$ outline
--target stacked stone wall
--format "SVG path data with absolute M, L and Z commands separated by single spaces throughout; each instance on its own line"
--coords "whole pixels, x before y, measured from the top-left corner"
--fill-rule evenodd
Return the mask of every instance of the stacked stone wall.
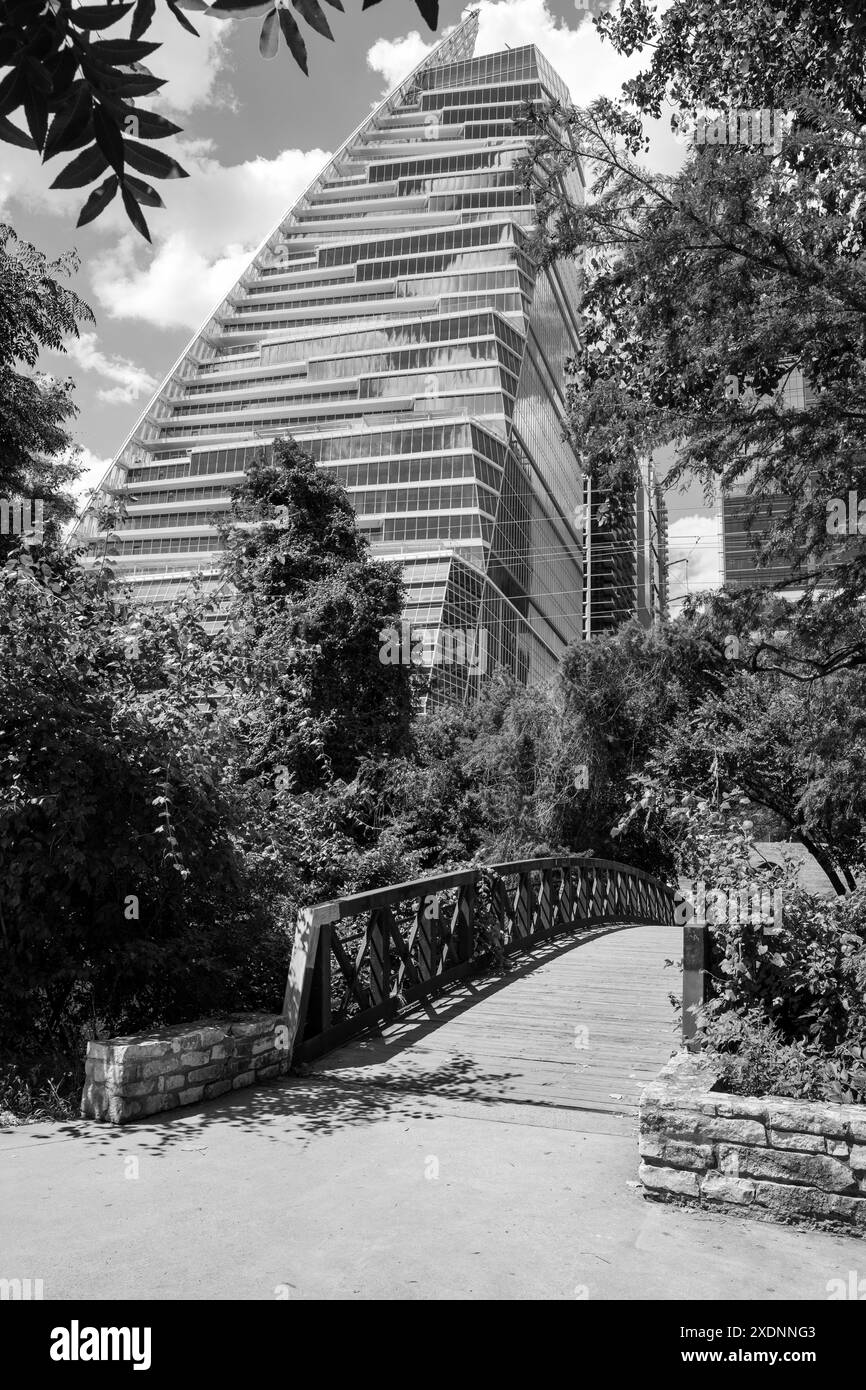
M 286 1073 L 289 1065 L 289 1034 L 282 1016 L 267 1014 L 239 1014 L 88 1044 L 81 1112 L 86 1118 L 120 1124 L 163 1111 L 194 1104 Z
M 689 1053 L 678 1054 L 643 1092 L 640 1107 L 640 1176 L 645 1196 L 782 1222 L 799 1222 L 866 1235 L 866 1106 L 809 1102 L 771 1096 L 751 1098 L 713 1090 L 718 1076 L 711 1063 Z

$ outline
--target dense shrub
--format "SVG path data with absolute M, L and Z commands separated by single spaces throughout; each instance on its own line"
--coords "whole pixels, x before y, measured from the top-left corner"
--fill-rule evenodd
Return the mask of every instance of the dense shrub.
M 830 899 L 807 892 L 798 884 L 796 860 L 769 864 L 756 849 L 752 799 L 736 786 L 704 797 L 660 773 L 651 763 L 631 780 L 636 788 L 627 818 L 669 846 L 678 875 L 693 891 L 701 884 L 710 939 L 710 999 L 697 1014 L 701 1042 L 723 1063 L 723 1086 L 749 1094 L 775 1093 L 810 1098 L 860 1099 L 864 1091 L 863 1051 L 866 1046 L 866 887 Z M 687 921 L 694 908 L 682 902 L 678 920 Z
M 822 1084 L 826 1079 L 827 1058 L 808 1051 L 803 1040 L 785 1041 L 777 1025 L 758 1008 L 740 1012 L 729 1010 L 706 1022 L 704 1039 L 709 1049 L 718 1056 L 720 1089 L 738 1094 L 757 1096 L 769 1094 L 818 1100 L 823 1095 Z
M 744 1011 L 728 1010 L 706 1020 L 703 1031 L 704 1044 L 720 1065 L 718 1083 L 722 1090 L 750 1096 L 775 1095 L 795 1098 L 856 1103 L 866 1102 L 866 1046 L 842 1043 L 829 1054 L 800 1039 L 786 1042 L 779 1027 L 758 1008 Z
M 610 834 L 620 806 L 610 797 L 606 769 L 599 761 L 595 739 L 582 722 L 572 717 L 564 691 L 557 681 L 525 688 L 500 671 L 485 682 L 478 702 L 470 706 L 440 709 L 414 725 L 411 750 L 405 757 L 389 764 L 381 783 L 381 813 L 392 837 L 427 870 L 556 853 L 587 851 L 609 857 L 626 857 L 631 845 L 623 850 Z M 588 785 L 576 774 L 588 770 Z M 639 852 L 630 862 L 640 863 Z
M 782 918 L 779 924 L 722 921 L 713 925 L 715 999 L 709 1004 L 710 1017 L 732 1009 L 741 1012 L 756 1009 L 776 1026 L 782 1039 L 807 1043 L 826 1055 L 843 1045 L 860 1046 L 866 1043 L 866 890 L 861 889 L 843 898 L 828 899 L 817 897 L 789 883 L 781 892 Z
M 78 1115 L 84 1075 L 83 1055 L 71 1056 L 63 1053 L 19 1058 L 11 1056 L 0 1062 L 0 1126 L 47 1120 L 59 1121 L 74 1118 Z
M 822 899 L 789 884 L 782 892 L 782 920 L 778 925 L 722 922 L 712 925 L 714 956 L 713 979 L 715 994 L 703 1011 L 702 1030 L 708 1048 L 724 1054 L 731 1088 L 755 1095 L 770 1092 L 801 1097 L 859 1101 L 866 1099 L 866 894 L 863 888 L 843 898 Z
M 866 1044 L 866 887 L 832 899 L 811 894 L 798 885 L 795 864 L 767 864 L 756 855 L 747 798 L 736 795 L 712 803 L 668 789 L 661 796 L 666 823 L 676 832 L 678 869 L 688 882 L 703 881 L 710 908 L 707 917 L 711 948 L 711 997 L 697 1016 L 703 1044 L 723 1062 L 723 1086 L 748 1094 L 774 1093 L 808 1098 L 861 1099 L 866 1088 L 862 1057 Z M 763 920 L 752 910 L 758 899 L 774 903 L 773 914 Z M 741 897 L 749 912 L 725 910 L 721 905 Z M 659 814 L 658 798 L 647 798 L 647 814 Z
M 223 1007 L 251 1007 L 279 999 L 277 961 L 285 973 L 286 933 L 253 894 L 236 838 L 237 811 L 223 729 L 201 694 L 217 677 L 194 604 L 175 614 L 130 617 L 108 594 L 99 574 L 84 571 L 71 554 L 36 548 L 15 553 L 0 574 L 0 911 L 4 967 L 0 977 L 0 1044 L 3 1056 L 54 1052 L 78 1057 L 83 1036 L 178 1020 Z

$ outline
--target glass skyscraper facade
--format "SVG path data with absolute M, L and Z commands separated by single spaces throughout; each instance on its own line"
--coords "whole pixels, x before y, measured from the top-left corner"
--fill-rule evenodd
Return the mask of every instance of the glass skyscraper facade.
M 730 590 L 740 590 L 755 587 L 777 588 L 782 595 L 796 596 L 802 593 L 812 568 L 808 556 L 800 564 L 785 553 L 772 552 L 772 537 L 775 526 L 782 522 L 791 509 L 791 499 L 781 494 L 770 494 L 758 500 L 748 492 L 755 475 L 751 467 L 739 481 L 717 497 L 722 582 Z M 783 408 L 803 411 L 811 407 L 816 399 L 814 391 L 798 370 L 787 375 L 781 390 Z M 766 547 L 771 549 L 771 554 L 761 554 Z
M 584 635 L 588 639 L 614 629 L 627 620 L 635 618 L 648 628 L 667 614 L 668 594 L 668 520 L 664 494 L 650 462 L 643 461 L 627 493 L 619 498 L 619 506 L 611 510 L 611 496 L 588 483 L 586 513 L 590 525 L 585 557 L 585 616 Z
M 123 498 L 126 514 L 111 542 L 116 574 L 132 582 L 139 602 L 169 602 L 197 571 L 213 587 L 219 585 L 217 519 L 256 451 L 289 433 L 346 489 L 376 556 L 402 561 L 408 594 L 405 618 L 415 628 L 483 633 L 487 673 L 501 665 L 525 682 L 550 676 L 567 644 L 584 636 L 583 478 L 578 460 L 564 437 L 563 363 L 576 349 L 580 275 L 571 262 L 540 271 L 531 256 L 532 195 L 515 166 L 531 142 L 513 124 L 525 101 L 569 100 L 567 89 L 540 52 L 531 46 L 473 58 L 478 16 L 473 15 L 442 43 L 357 129 L 255 254 L 246 271 L 173 368 L 119 452 L 103 484 L 105 493 Z M 475 694 L 481 673 L 466 662 L 436 665 L 435 698 L 461 701 Z M 584 190 L 578 173 L 566 191 L 581 200 Z M 94 534 L 93 514 L 82 525 Z

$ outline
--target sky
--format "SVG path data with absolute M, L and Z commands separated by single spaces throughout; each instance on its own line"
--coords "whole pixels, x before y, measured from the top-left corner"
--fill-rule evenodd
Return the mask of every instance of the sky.
M 79 229 L 74 226 L 87 190 L 53 191 L 49 187 L 68 155 L 39 166 L 31 152 L 0 145 L 0 219 L 51 257 L 74 248 L 81 264 L 70 285 L 90 305 L 96 319 L 68 344 L 68 353 L 47 355 L 43 367 L 61 377 L 72 376 L 79 413 L 71 429 L 87 468 L 78 485 L 82 495 L 98 481 L 164 377 L 238 277 L 251 256 L 346 137 L 374 106 L 471 7 L 481 11 L 477 54 L 535 42 L 563 78 L 578 105 L 619 91 L 620 84 L 644 65 L 638 54 L 624 60 L 600 40 L 585 4 L 600 8 L 599 0 L 478 0 L 473 7 L 460 0 L 440 0 L 440 30 L 433 36 L 410 0 L 385 0 L 363 12 L 360 0 L 344 0 L 345 14 L 325 5 L 335 43 L 304 27 L 311 75 L 305 77 L 284 47 L 269 61 L 257 50 L 261 16 L 227 20 L 190 12 L 200 37 L 189 36 L 162 5 L 146 38 L 162 43 L 147 65 L 167 84 L 145 103 L 182 127 L 182 134 L 160 143 L 192 176 L 186 180 L 158 181 L 166 210 L 145 209 L 153 241 L 150 246 L 131 229 L 117 199 L 96 222 Z M 717 523 L 694 488 L 684 495 L 668 494 L 671 560 L 685 561 L 670 570 L 672 598 L 718 583 Z M 670 173 L 684 156 L 663 121 L 656 129 L 651 158 L 656 168 Z

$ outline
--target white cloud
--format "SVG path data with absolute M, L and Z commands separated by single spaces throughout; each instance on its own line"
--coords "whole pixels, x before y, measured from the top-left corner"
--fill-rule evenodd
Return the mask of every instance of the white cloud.
M 87 259 L 95 297 L 84 296 L 114 318 L 130 318 L 169 328 L 197 328 L 230 289 L 266 233 L 282 219 L 331 156 L 325 150 L 286 149 L 272 159 L 259 156 L 236 165 L 223 165 L 213 157 L 211 141 L 176 138 L 162 144 L 191 175 L 186 179 L 157 181 L 165 209 L 143 209 L 153 240 L 151 247 L 131 228 L 118 196 L 92 226 L 96 235 L 113 238 L 105 250 Z M 17 207 L 64 218 L 73 223 L 86 196 L 85 190 L 48 190 L 53 174 L 34 162 L 31 152 L 8 146 L 0 176 L 0 218 L 13 199 Z
M 718 546 L 718 518 L 713 514 L 696 513 L 678 518 L 669 524 L 669 561 L 688 561 L 669 568 L 670 600 L 718 587 L 721 583 Z
M 81 445 L 76 461 L 83 470 L 79 477 L 72 486 L 71 490 L 76 498 L 82 502 L 87 501 L 92 490 L 98 486 L 112 461 L 108 458 L 102 458 L 94 454 L 91 450 Z
M 57 168 L 40 165 L 38 155 L 31 151 L 15 146 L 4 144 L 0 172 L 0 218 L 7 221 L 14 221 L 11 209 L 13 202 L 20 208 L 35 211 L 46 211 L 61 215 L 68 215 L 69 209 L 68 195 L 48 193 L 48 187 L 63 163 L 58 161 Z M 60 206 L 51 204 L 50 199 L 57 197 Z M 77 201 L 79 206 L 84 200 L 79 191 Z
M 160 49 L 152 55 L 146 64 L 155 75 L 166 80 L 166 85 L 143 104 L 163 112 L 166 108 L 172 113 L 187 113 L 202 106 L 233 105 L 233 99 L 227 86 L 222 91 L 218 90 L 219 79 L 224 76 L 230 60 L 228 39 L 234 27 L 232 20 L 215 18 L 201 13 L 188 13 L 187 17 L 198 31 L 198 38 L 185 31 L 166 8 L 158 7 L 153 21 L 145 36 L 146 41 L 161 43 Z
M 98 348 L 97 332 L 81 332 L 78 338 L 72 338 L 66 343 L 67 355 L 85 372 L 95 372 L 115 385 L 108 387 L 98 388 L 96 394 L 98 399 L 108 404 L 131 404 L 143 395 L 152 393 L 157 385 L 156 380 L 143 368 L 122 356 L 109 357 Z
M 370 68 L 383 76 L 386 90 L 391 90 L 409 74 L 436 44 L 425 41 L 419 31 L 413 30 L 402 38 L 395 40 L 379 39 L 367 52 L 367 63 Z M 441 32 L 443 36 L 451 30 L 446 29 Z
M 166 211 L 148 211 L 148 222 L 155 242 L 152 250 L 124 224 L 122 208 L 112 206 L 102 220 L 105 229 L 120 233 L 117 241 L 90 268 L 97 303 L 112 317 L 141 320 L 157 326 L 197 328 L 229 291 L 263 237 L 284 216 L 330 156 L 322 150 L 285 150 L 273 159 L 259 157 L 234 166 L 224 166 L 210 156 L 203 145 L 187 142 L 179 152 L 191 178 L 165 185 Z

